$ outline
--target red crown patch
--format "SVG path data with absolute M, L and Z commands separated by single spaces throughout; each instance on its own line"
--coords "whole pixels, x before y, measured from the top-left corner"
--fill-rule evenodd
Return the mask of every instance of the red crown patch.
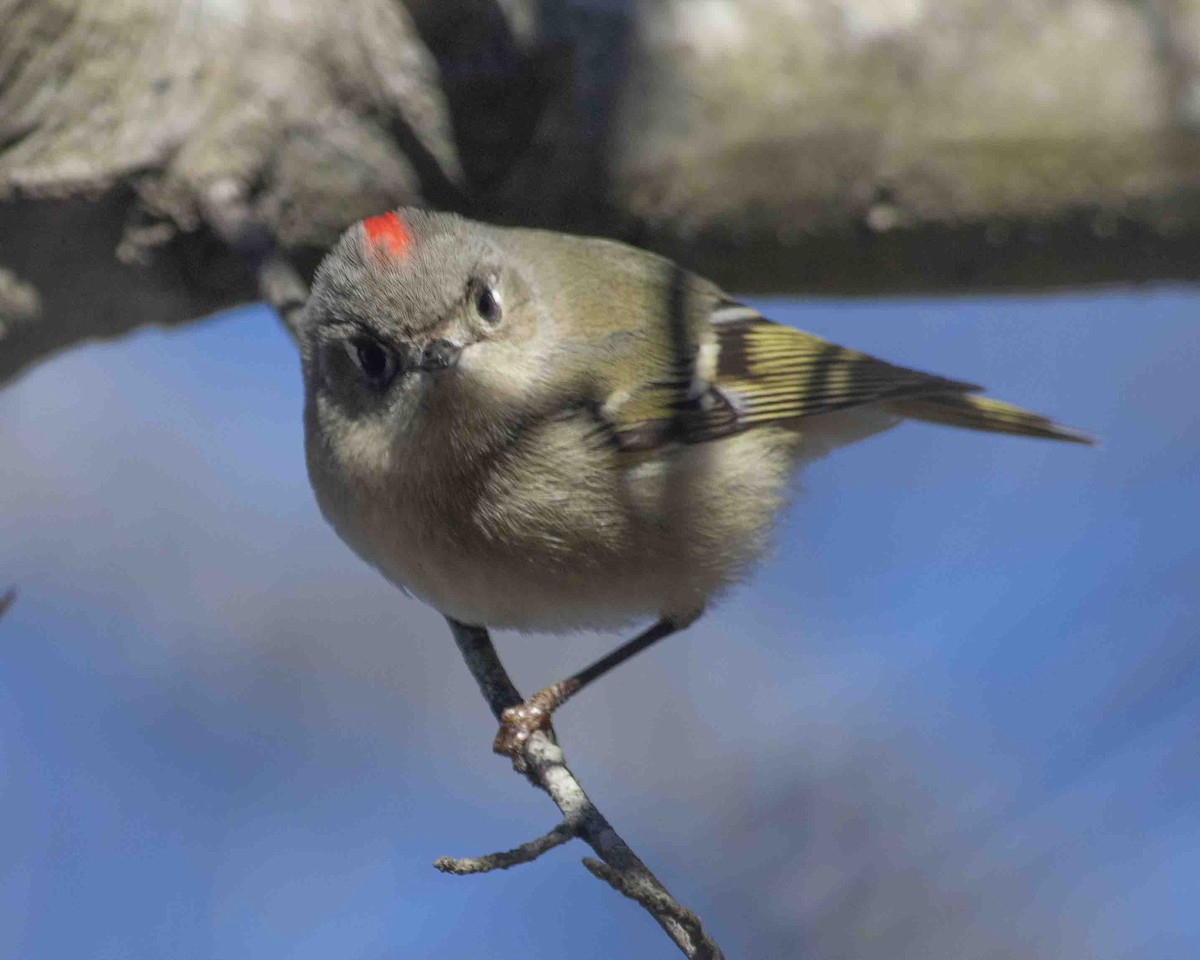
M 372 248 L 379 250 L 393 257 L 404 257 L 413 241 L 412 236 L 404 222 L 395 212 L 390 211 L 384 214 L 365 219 L 362 223 L 368 243 Z

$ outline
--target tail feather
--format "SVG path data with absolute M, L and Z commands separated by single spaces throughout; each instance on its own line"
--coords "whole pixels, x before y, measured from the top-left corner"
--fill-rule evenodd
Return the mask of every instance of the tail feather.
M 970 429 L 1044 438 L 1090 445 L 1094 445 L 1094 439 L 1082 433 L 1055 423 L 1047 418 L 999 400 L 962 393 L 947 393 L 890 401 L 887 407 L 903 416 L 923 421 Z

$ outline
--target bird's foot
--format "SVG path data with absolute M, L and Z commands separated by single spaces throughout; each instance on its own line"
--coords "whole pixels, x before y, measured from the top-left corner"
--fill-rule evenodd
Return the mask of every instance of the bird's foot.
M 498 754 L 516 758 L 522 753 L 530 737 L 535 731 L 551 731 L 551 713 L 575 692 L 571 681 L 563 681 L 538 691 L 521 704 L 506 709 L 502 712 L 500 727 L 493 743 L 493 751 Z

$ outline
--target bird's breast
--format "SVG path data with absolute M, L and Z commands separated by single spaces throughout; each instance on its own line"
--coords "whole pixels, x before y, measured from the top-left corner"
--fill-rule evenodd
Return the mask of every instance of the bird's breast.
M 581 417 L 547 422 L 449 481 L 428 470 L 400 470 L 386 492 L 367 498 L 355 512 L 348 531 L 334 521 L 346 541 L 389 578 L 449 616 L 473 624 L 531 630 L 613 627 L 641 618 L 692 613 L 739 576 L 764 549 L 770 523 L 784 498 L 792 456 L 792 441 L 780 432 L 756 431 L 709 443 L 665 448 L 652 456 L 623 454 L 595 440 L 594 424 Z

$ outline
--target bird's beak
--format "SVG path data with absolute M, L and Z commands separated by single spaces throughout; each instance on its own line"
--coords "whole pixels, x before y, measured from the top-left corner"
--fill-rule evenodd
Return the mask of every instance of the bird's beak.
M 451 368 L 458 363 L 463 347 L 446 339 L 436 339 L 427 344 L 421 352 L 416 363 L 416 368 L 425 372 L 435 372 Z

